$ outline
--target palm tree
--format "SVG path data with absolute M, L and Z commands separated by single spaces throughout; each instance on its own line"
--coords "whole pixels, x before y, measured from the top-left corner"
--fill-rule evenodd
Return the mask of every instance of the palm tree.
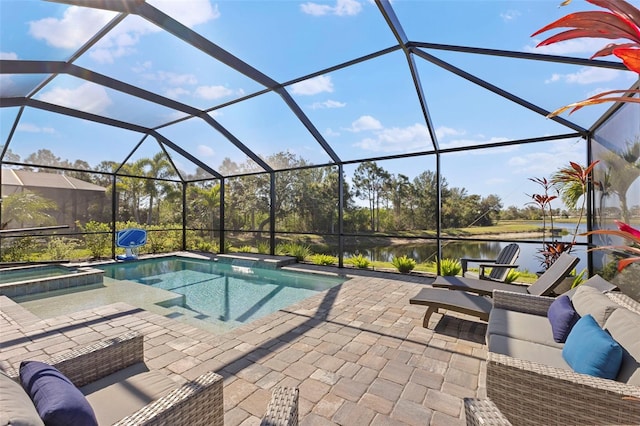
M 562 199 L 569 208 L 575 210 L 579 200 L 583 200 L 579 210 L 579 217 L 571 244 L 574 245 L 584 213 L 586 205 L 586 198 L 587 188 L 593 169 L 600 160 L 596 160 L 586 168 L 579 164 L 572 162 L 567 166 L 560 169 L 552 176 L 551 182 L 555 185 L 561 186 L 559 192 Z
M 144 159 L 138 160 L 146 171 L 146 175 L 150 178 L 145 181 L 145 190 L 149 196 L 149 206 L 147 214 L 147 224 L 151 226 L 152 220 L 154 203 L 161 191 L 160 188 L 164 186 L 164 182 L 156 179 L 164 179 L 176 176 L 172 165 L 163 152 L 159 152 L 150 159 Z M 158 220 L 160 216 L 160 203 L 158 203 Z M 165 187 L 164 191 L 168 191 Z

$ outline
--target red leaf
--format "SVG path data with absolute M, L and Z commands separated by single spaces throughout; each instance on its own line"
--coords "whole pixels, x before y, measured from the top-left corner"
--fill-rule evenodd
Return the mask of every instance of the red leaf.
M 630 257 L 632 258 L 627 258 L 623 259 L 618 262 L 618 271 L 621 272 L 621 271 L 632 263 L 640 261 L 640 257 Z
M 610 38 L 613 39 L 626 38 L 640 43 L 640 32 L 636 26 L 630 21 L 618 15 L 609 12 L 593 11 L 572 13 L 563 17 L 535 32 L 532 37 L 552 29 L 561 28 L 569 28 L 580 29 L 585 32 L 581 35 L 577 35 L 577 33 L 573 33 L 572 37 L 565 38 L 568 32 L 564 32 L 560 40 L 555 40 L 558 35 L 549 38 L 538 45 L 538 46 L 550 44 L 561 40 L 565 40 L 570 38 L 583 37 Z
M 619 47 L 613 50 L 613 54 L 621 59 L 627 68 L 640 74 L 640 49 L 637 48 Z
M 614 222 L 615 222 L 618 227 L 620 231 L 625 232 L 630 234 L 634 237 L 640 239 L 640 230 L 638 230 L 623 222 L 615 220 Z
M 640 44 L 636 43 L 626 43 L 622 44 L 616 43 L 610 43 L 603 48 L 592 55 L 590 59 L 607 56 L 613 54 L 614 49 L 618 48 L 629 47 L 640 47 Z
M 590 3 L 610 10 L 614 13 L 632 22 L 639 24 L 640 22 L 640 11 L 631 4 L 624 1 L 616 0 L 586 0 Z

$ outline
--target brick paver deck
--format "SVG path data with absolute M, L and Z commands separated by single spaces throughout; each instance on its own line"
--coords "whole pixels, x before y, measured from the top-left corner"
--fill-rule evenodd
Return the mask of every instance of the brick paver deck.
M 118 303 L 65 316 L 41 320 L 4 296 L 0 296 L 0 361 L 17 365 L 23 359 L 44 359 L 75 347 L 133 330 L 145 334 L 145 357 L 149 368 L 162 370 L 179 383 L 195 378 L 205 371 L 213 370 L 224 376 L 225 425 L 257 425 L 264 412 L 273 386 L 297 386 L 300 390 L 300 421 L 302 425 L 464 425 L 463 397 L 483 397 L 486 323 L 460 314 L 433 315 L 428 330 L 421 326 L 426 307 L 409 305 L 409 299 L 431 280 L 427 278 L 370 272 L 356 275 L 341 285 L 226 334 L 215 336 L 199 328 L 122 303 Z

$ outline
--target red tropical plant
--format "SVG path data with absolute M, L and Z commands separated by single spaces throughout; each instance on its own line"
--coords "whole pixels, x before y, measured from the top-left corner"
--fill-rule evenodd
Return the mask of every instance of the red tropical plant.
M 615 220 L 618 227 L 618 230 L 601 229 L 588 232 L 582 235 L 600 234 L 617 236 L 631 241 L 632 245 L 617 245 L 601 246 L 589 250 L 613 250 L 624 253 L 625 257 L 618 261 L 618 271 L 620 272 L 629 265 L 635 262 L 640 262 L 640 231 L 623 222 Z
M 544 46 L 563 41 L 579 38 L 601 38 L 617 40 L 624 39 L 631 42 L 619 43 L 610 43 L 592 55 L 590 59 L 612 55 L 621 59 L 626 67 L 630 70 L 640 74 L 640 10 L 623 0 L 585 0 L 590 3 L 610 11 L 588 11 L 571 13 L 536 31 L 532 37 L 547 31 L 560 28 L 571 28 L 551 36 L 539 43 L 537 47 Z M 608 102 L 629 102 L 640 103 L 640 98 L 633 95 L 640 94 L 640 90 L 614 90 L 601 93 L 580 102 L 572 103 L 553 112 L 548 116 L 555 116 L 569 109 L 571 114 L 585 106 Z M 565 0 L 560 6 L 567 6 L 572 0 Z

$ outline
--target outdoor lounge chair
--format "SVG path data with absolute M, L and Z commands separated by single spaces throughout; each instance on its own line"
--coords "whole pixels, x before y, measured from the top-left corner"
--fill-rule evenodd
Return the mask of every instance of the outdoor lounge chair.
M 136 332 L 131 332 L 81 348 L 47 360 L 45 364 L 56 368 L 66 379 L 49 369 L 36 372 L 28 382 L 29 391 L 20 386 L 21 378 L 12 365 L 4 362 L 0 374 L 0 393 L 5 404 L 0 420 L 9 419 L 8 424 L 43 424 L 27 392 L 38 392 L 38 403 L 48 404 L 47 408 L 40 407 L 51 420 L 73 417 L 76 421 L 65 421 L 66 424 L 78 424 L 77 410 L 86 419 L 86 411 L 75 395 L 78 389 L 92 408 L 98 424 L 133 425 L 157 425 L 222 426 L 224 422 L 223 377 L 212 371 L 204 373 L 195 379 L 180 385 L 158 370 L 149 370 L 144 361 L 143 335 Z M 262 425 L 277 426 L 290 426 L 298 424 L 298 388 L 275 388 L 262 421 Z M 36 381 L 46 376 L 59 378 L 53 383 L 50 378 L 44 384 Z M 57 397 L 52 397 L 52 391 L 56 391 Z
M 493 290 L 501 290 L 538 295 L 548 295 L 577 264 L 579 259 L 564 252 L 557 261 L 531 286 L 491 282 L 475 279 L 452 277 L 437 277 L 441 278 L 451 278 L 461 281 L 441 286 L 447 288 L 423 288 L 417 295 L 410 299 L 410 304 L 429 306 L 423 320 L 423 327 L 427 328 L 430 317 L 441 308 L 478 317 L 482 320 L 487 321 L 493 305 L 491 298 Z M 473 289 L 477 294 L 472 293 L 472 285 L 481 285 Z
M 533 284 L 529 285 L 502 283 L 471 278 L 450 276 L 438 276 L 432 284 L 433 287 L 467 291 L 483 295 L 491 296 L 494 290 L 501 290 L 539 295 L 549 295 L 562 281 L 565 277 L 569 275 L 579 261 L 578 258 L 567 253 L 563 253 Z
M 462 268 L 462 276 L 464 277 L 467 271 L 469 263 L 479 263 L 479 279 L 501 282 L 505 282 L 510 269 L 518 268 L 518 265 L 514 264 L 518 257 L 520 252 L 519 244 L 511 243 L 502 248 L 496 259 L 461 258 L 460 261 Z M 491 269 L 489 274 L 485 276 L 485 268 L 489 268 Z

